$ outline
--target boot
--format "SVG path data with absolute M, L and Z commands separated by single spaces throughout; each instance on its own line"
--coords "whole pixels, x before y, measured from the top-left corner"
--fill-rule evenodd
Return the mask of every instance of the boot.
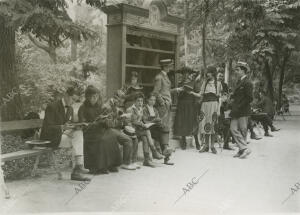
M 270 132 L 266 131 L 264 135 L 264 136 L 268 137 L 272 137 L 274 136 L 268 133 Z
M 86 169 L 82 166 L 84 165 L 78 165 L 79 171 L 81 174 L 88 174 L 89 172 L 90 171 Z
M 200 150 L 198 151 L 201 153 L 210 151 L 209 150 L 209 149 L 208 145 L 204 144 Z
M 200 146 L 199 142 L 198 137 L 197 135 L 194 135 L 195 143 L 197 151 L 198 150 L 200 150 Z
M 166 156 L 164 159 L 164 164 L 167 165 L 174 165 L 174 163 L 170 162 L 169 163 L 170 157 L 171 156 Z
M 225 144 L 224 142 L 223 149 L 228 150 L 234 150 L 234 149 L 230 147 L 228 142 L 226 142 Z
M 215 147 L 211 147 L 211 150 L 213 154 L 217 154 L 217 151 Z
M 150 167 L 155 168 L 155 166 L 151 160 L 150 157 L 149 153 L 144 153 L 144 160 L 143 165 L 146 166 Z
M 158 153 L 162 154 L 161 146 L 160 145 L 159 141 L 156 141 L 155 139 L 154 144 L 155 148 Z
M 253 139 L 258 140 L 262 139 L 259 137 L 258 138 L 254 132 L 251 132 L 250 138 Z
M 71 174 L 71 180 L 80 181 L 91 181 L 91 179 L 83 176 L 80 174 L 80 171 L 81 169 L 79 165 L 76 165 L 74 168 L 72 173 Z
M 187 137 L 183 136 L 180 143 L 181 147 L 182 150 L 186 150 L 187 143 L 186 142 L 186 138 Z
M 271 131 L 274 132 L 281 130 L 279 129 L 278 129 L 272 125 L 271 127 Z
M 156 159 L 160 160 L 164 158 L 164 156 L 159 153 L 154 146 L 150 145 L 150 150 L 151 148 L 153 158 Z

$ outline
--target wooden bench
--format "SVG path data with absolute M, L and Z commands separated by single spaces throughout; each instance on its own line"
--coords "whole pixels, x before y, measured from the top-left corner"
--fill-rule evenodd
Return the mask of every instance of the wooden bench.
M 47 147 L 31 147 L 33 148 L 28 147 L 28 149 L 21 150 L 14 152 L 9 153 L 1 154 L 1 164 L 7 161 L 9 161 L 23 158 L 28 157 L 35 157 L 35 160 L 32 172 L 31 171 L 31 176 L 35 176 L 37 171 L 40 159 L 41 154 L 48 154 L 50 158 L 54 165 L 55 169 L 59 175 L 59 179 L 61 179 L 61 173 L 57 170 L 54 156 L 53 151 L 51 148 Z M 2 132 L 15 131 L 29 129 L 41 128 L 42 126 L 43 120 L 41 119 L 33 119 L 31 120 L 21 120 L 15 121 L 1 122 L 0 127 L 0 131 Z M 1 185 L 5 192 L 6 196 L 6 198 L 10 198 L 9 192 L 4 182 L 3 176 L 1 176 L 2 178 L 0 179 L 2 184 Z M 40 141 L 40 143 L 51 143 L 48 141 Z M 35 141 L 35 143 L 39 143 L 39 141 Z

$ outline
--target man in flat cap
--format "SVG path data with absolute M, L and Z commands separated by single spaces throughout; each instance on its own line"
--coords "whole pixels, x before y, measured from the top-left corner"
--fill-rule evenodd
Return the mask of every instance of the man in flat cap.
M 158 107 L 158 110 L 160 114 L 160 116 L 162 120 L 162 131 L 160 144 L 161 144 L 163 155 L 165 156 L 164 163 L 164 164 L 169 165 L 173 165 L 173 163 L 169 162 L 170 153 L 169 144 L 170 121 L 171 106 L 172 104 L 171 92 L 175 90 L 176 91 L 178 91 L 182 88 L 176 88 L 171 90 L 171 82 L 168 77 L 168 74 L 173 67 L 173 63 L 172 59 L 164 59 L 160 60 L 161 71 L 160 73 L 156 75 L 154 85 L 153 93 L 157 95 L 158 97 L 158 103 L 160 103 L 160 107 Z M 160 111 L 162 106 L 164 111 Z
M 251 152 L 247 145 L 247 133 L 248 129 L 247 127 L 248 121 L 248 117 L 251 113 L 251 108 L 250 104 L 253 99 L 253 88 L 252 84 L 248 79 L 247 75 L 250 71 L 248 64 L 244 62 L 238 62 L 235 69 L 236 74 L 239 79 L 235 88 L 233 94 L 231 98 L 232 99 L 231 106 L 231 114 L 230 112 L 231 120 L 230 129 L 235 140 L 238 146 L 239 150 L 237 154 L 233 157 L 246 158 Z

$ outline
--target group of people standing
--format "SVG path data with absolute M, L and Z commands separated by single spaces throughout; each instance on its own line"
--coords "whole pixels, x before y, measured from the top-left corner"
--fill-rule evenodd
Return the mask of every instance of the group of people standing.
M 211 150 L 212 153 L 217 154 L 215 143 L 223 139 L 223 149 L 230 150 L 234 150 L 229 146 L 230 139 L 237 144 L 239 151 L 234 157 L 245 158 L 252 152 L 248 147 L 247 134 L 250 129 L 251 139 L 261 139 L 254 133 L 254 124 L 261 123 L 265 131 L 265 136 L 272 137 L 268 130 L 269 126 L 272 132 L 280 130 L 273 125 L 273 120 L 275 112 L 274 104 L 264 91 L 254 92 L 252 84 L 248 77 L 251 68 L 244 62 L 238 62 L 235 68 L 235 73 L 238 80 L 232 92 L 224 81 L 224 74 L 213 66 L 209 66 L 206 70 L 205 78 L 202 74 L 194 74 L 193 70 L 187 68 L 181 69 L 182 77 L 181 86 L 184 90 L 179 93 L 177 107 L 174 124 L 174 135 L 181 136 L 181 148 L 186 149 L 187 142 L 185 136 L 194 136 L 196 148 L 202 153 Z M 199 144 L 199 137 L 203 145 Z
M 182 69 L 182 80 L 179 87 L 171 89 L 171 83 L 168 74 L 173 67 L 173 61 L 169 59 L 160 60 L 161 71 L 156 75 L 153 90 L 144 97 L 143 89 L 138 83 L 138 76 L 137 72 L 132 72 L 130 83 L 124 86 L 114 94 L 115 95 L 103 104 L 101 100 L 99 90 L 93 86 L 88 86 L 85 91 L 85 100 L 78 110 L 78 121 L 74 120 L 74 112 L 72 106 L 81 94 L 74 88 L 68 88 L 63 98 L 48 105 L 45 112 L 45 116 L 41 133 L 41 139 L 51 141 L 52 148 L 71 147 L 74 156 L 75 166 L 71 174 L 71 179 L 82 181 L 91 179 L 82 175 L 87 169 L 90 174 L 107 174 L 111 172 L 118 172 L 118 167 L 128 170 L 135 170 L 141 167 L 137 160 L 138 145 L 141 141 L 144 158 L 143 166 L 156 167 L 151 158 L 162 160 L 165 165 L 174 165 L 170 160 L 172 150 L 169 145 L 171 125 L 170 120 L 171 116 L 172 94 L 178 94 L 178 101 L 173 130 L 174 135 L 182 137 L 181 145 L 184 150 L 186 146 L 186 136 L 194 135 L 196 147 L 200 152 L 208 152 L 210 148 L 212 153 L 216 154 L 215 144 L 220 127 L 223 127 L 224 149 L 230 149 L 228 142 L 231 134 L 239 149 L 235 157 L 246 158 L 251 152 L 247 144 L 248 117 L 251 115 L 252 85 L 247 76 L 250 70 L 246 62 L 238 62 L 236 69 L 236 74 L 239 80 L 232 94 L 228 92 L 228 87 L 224 82 L 224 74 L 219 73 L 217 79 L 217 69 L 210 65 L 206 70 L 205 77 L 196 74 L 190 69 Z M 119 145 L 123 146 L 123 153 L 121 153 Z

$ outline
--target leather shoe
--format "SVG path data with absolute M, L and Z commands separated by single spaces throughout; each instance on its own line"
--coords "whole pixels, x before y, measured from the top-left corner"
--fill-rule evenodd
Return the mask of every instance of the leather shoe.
M 150 160 L 145 160 L 143 163 L 144 166 L 146 166 L 150 167 L 155 168 L 154 162 L 153 164 Z
M 91 179 L 86 177 L 83 177 L 81 174 L 74 172 L 71 174 L 71 180 L 80 181 L 91 181 Z
M 274 132 L 281 130 L 273 126 L 272 128 L 271 126 L 271 131 Z
M 168 157 L 167 156 L 164 160 L 164 164 L 167 165 L 174 165 L 174 163 L 168 161 L 171 159 Z
M 232 157 L 237 158 L 235 157 L 240 157 L 242 153 L 242 150 L 240 150 Z
M 268 133 L 265 133 L 264 136 L 268 137 L 272 137 L 274 136 Z
M 251 152 L 251 150 L 250 149 L 247 149 L 243 150 L 243 151 L 239 158 L 243 159 L 247 157 Z
M 111 167 L 107 170 L 109 170 L 109 172 L 118 172 L 119 171 L 117 167 Z
M 200 145 L 198 144 L 196 144 L 196 149 L 199 150 L 200 150 Z
M 211 150 L 213 154 L 217 154 L 217 151 L 215 147 L 212 147 Z
M 234 149 L 227 145 L 225 145 L 224 144 L 223 149 L 228 150 L 234 150 Z
M 89 174 L 96 175 L 100 174 L 98 173 L 100 172 L 96 169 L 90 169 Z
M 209 151 L 209 147 L 207 145 L 203 145 L 201 149 L 199 151 L 200 153 L 204 152 L 208 152 Z
M 263 138 L 258 137 L 255 135 L 251 135 L 250 138 L 255 140 L 259 140 Z
M 100 174 L 109 174 L 108 170 L 106 169 L 101 169 L 97 172 Z
M 130 164 L 128 165 L 123 164 L 121 167 L 122 169 L 131 170 L 136 170 L 136 167 L 135 166 Z
M 152 154 L 153 158 L 159 160 L 160 160 L 164 158 L 164 156 L 160 154 L 160 153 L 155 150 L 152 152 Z

